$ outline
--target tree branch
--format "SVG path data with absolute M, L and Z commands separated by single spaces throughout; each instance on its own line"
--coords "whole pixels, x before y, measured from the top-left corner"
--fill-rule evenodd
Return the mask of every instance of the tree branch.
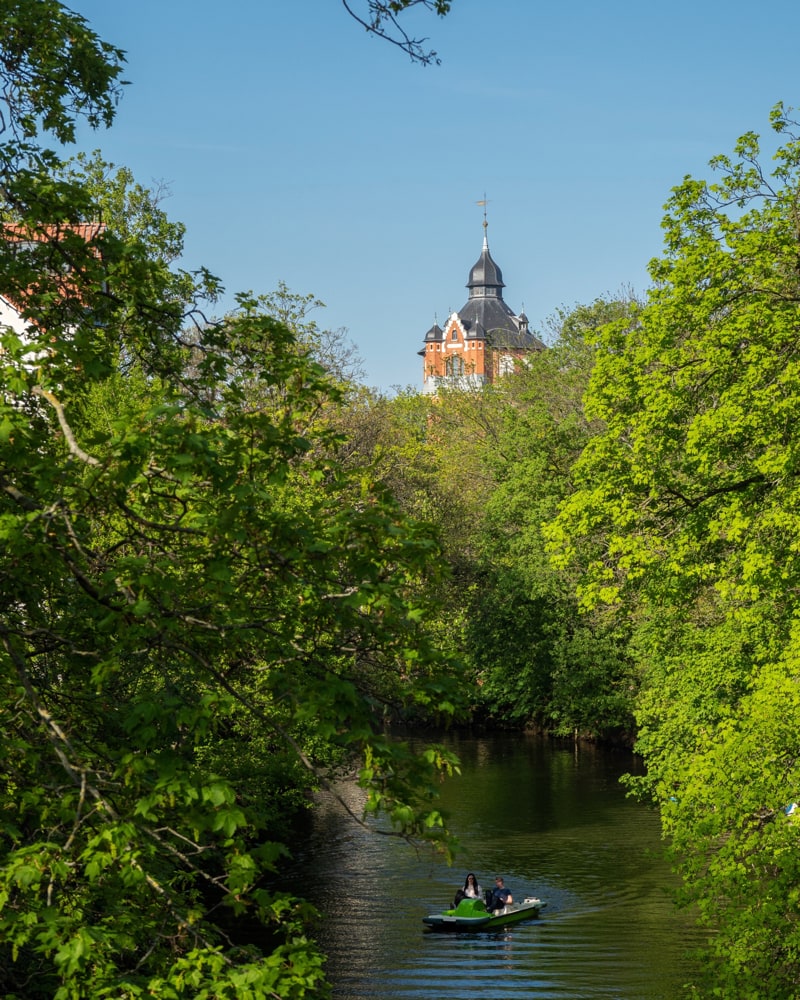
M 746 479 L 709 490 L 696 497 L 689 497 L 680 492 L 677 488 L 667 486 L 665 493 L 678 499 L 690 509 L 694 510 L 707 500 L 726 493 L 741 492 L 753 485 L 766 483 L 766 477 L 760 473 Z
M 73 432 L 66 420 L 64 413 L 63 406 L 53 393 L 36 385 L 31 392 L 35 395 L 46 399 L 55 410 L 61 428 L 69 447 L 70 452 L 86 464 L 95 467 L 100 467 L 102 463 L 81 449 L 76 440 Z
M 350 16 L 364 27 L 366 31 L 397 46 L 414 61 L 424 65 L 434 64 L 438 65 L 442 62 L 434 50 L 426 50 L 423 46 L 427 38 L 413 39 L 398 22 L 397 15 L 403 11 L 418 4 L 443 16 L 449 9 L 450 3 L 445 0 L 368 0 L 368 14 L 363 18 L 351 7 L 351 0 L 342 0 L 342 4 Z M 385 23 L 390 26 L 388 30 L 384 27 Z

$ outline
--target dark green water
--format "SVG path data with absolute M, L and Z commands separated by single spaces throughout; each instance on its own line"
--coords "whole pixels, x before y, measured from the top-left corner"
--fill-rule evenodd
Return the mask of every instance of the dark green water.
M 338 1000 L 449 1000 L 474 990 L 494 1000 L 533 998 L 628 1000 L 675 1000 L 694 971 L 685 951 L 700 940 L 684 915 L 673 907 L 669 894 L 675 882 L 662 859 L 657 816 L 625 796 L 618 777 L 637 766 L 631 755 L 590 748 L 558 747 L 544 739 L 516 736 L 450 740 L 463 762 L 462 778 L 444 784 L 442 802 L 461 841 L 462 851 L 453 869 L 434 856 L 418 853 L 395 839 L 363 832 L 330 803 L 323 804 L 304 843 L 296 845 L 292 889 L 315 903 L 326 918 L 318 938 L 329 955 L 328 973 Z M 540 919 L 494 934 L 456 935 L 425 932 L 421 916 L 446 908 L 467 871 L 475 871 L 484 887 L 490 887 L 495 874 L 502 874 L 517 899 L 534 895 L 549 902 Z M 356 811 L 360 808 L 359 790 L 344 786 Z

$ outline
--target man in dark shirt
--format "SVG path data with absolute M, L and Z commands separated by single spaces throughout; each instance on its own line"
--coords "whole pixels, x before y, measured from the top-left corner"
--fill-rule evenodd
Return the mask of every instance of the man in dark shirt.
M 495 878 L 495 888 L 492 890 L 488 908 L 492 910 L 501 909 L 513 903 L 513 898 L 509 889 L 504 886 L 504 878 L 499 876 Z

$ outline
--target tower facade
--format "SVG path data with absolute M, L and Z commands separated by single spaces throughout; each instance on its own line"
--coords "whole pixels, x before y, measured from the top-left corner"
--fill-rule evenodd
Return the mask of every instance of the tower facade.
M 445 387 L 467 389 L 489 384 L 515 369 L 531 353 L 545 349 L 543 342 L 530 332 L 524 311 L 517 316 L 504 301 L 502 291 L 504 284 L 501 271 L 489 252 L 486 220 L 481 255 L 470 271 L 467 286 L 470 296 L 462 309 L 451 314 L 443 329 L 435 323 L 426 334 L 423 349 L 417 353 L 423 358 L 423 393 L 434 393 Z

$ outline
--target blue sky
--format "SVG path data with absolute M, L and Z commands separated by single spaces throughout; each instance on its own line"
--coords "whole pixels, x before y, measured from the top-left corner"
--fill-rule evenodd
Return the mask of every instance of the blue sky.
M 737 0 L 676 0 L 668 5 L 629 0 L 542 2 L 538 0 L 456 0 L 446 19 L 416 13 L 408 26 L 429 37 L 443 64 L 420 68 L 397 49 L 366 34 L 335 0 L 66 0 L 103 38 L 126 50 L 128 86 L 111 131 L 81 134 L 81 148 L 100 148 L 108 160 L 129 167 L 142 185 L 166 182 L 171 193 L 163 209 L 187 226 L 184 267 L 206 266 L 224 281 L 229 307 L 236 291 L 268 292 L 282 280 L 297 294 L 311 293 L 327 304 L 314 318 L 324 328 L 345 327 L 365 362 L 368 384 L 384 390 L 421 383 L 420 349 L 425 330 L 465 304 L 467 276 L 481 249 L 484 192 L 488 199 L 489 245 L 506 281 L 505 300 L 539 330 L 554 311 L 632 286 L 638 293 L 647 289 L 647 262 L 661 251 L 661 211 L 670 191 L 687 174 L 708 177 L 707 161 L 750 129 L 768 136 L 768 111 L 778 101 L 800 105 L 797 53 L 800 3 L 780 0 L 760 9 Z

